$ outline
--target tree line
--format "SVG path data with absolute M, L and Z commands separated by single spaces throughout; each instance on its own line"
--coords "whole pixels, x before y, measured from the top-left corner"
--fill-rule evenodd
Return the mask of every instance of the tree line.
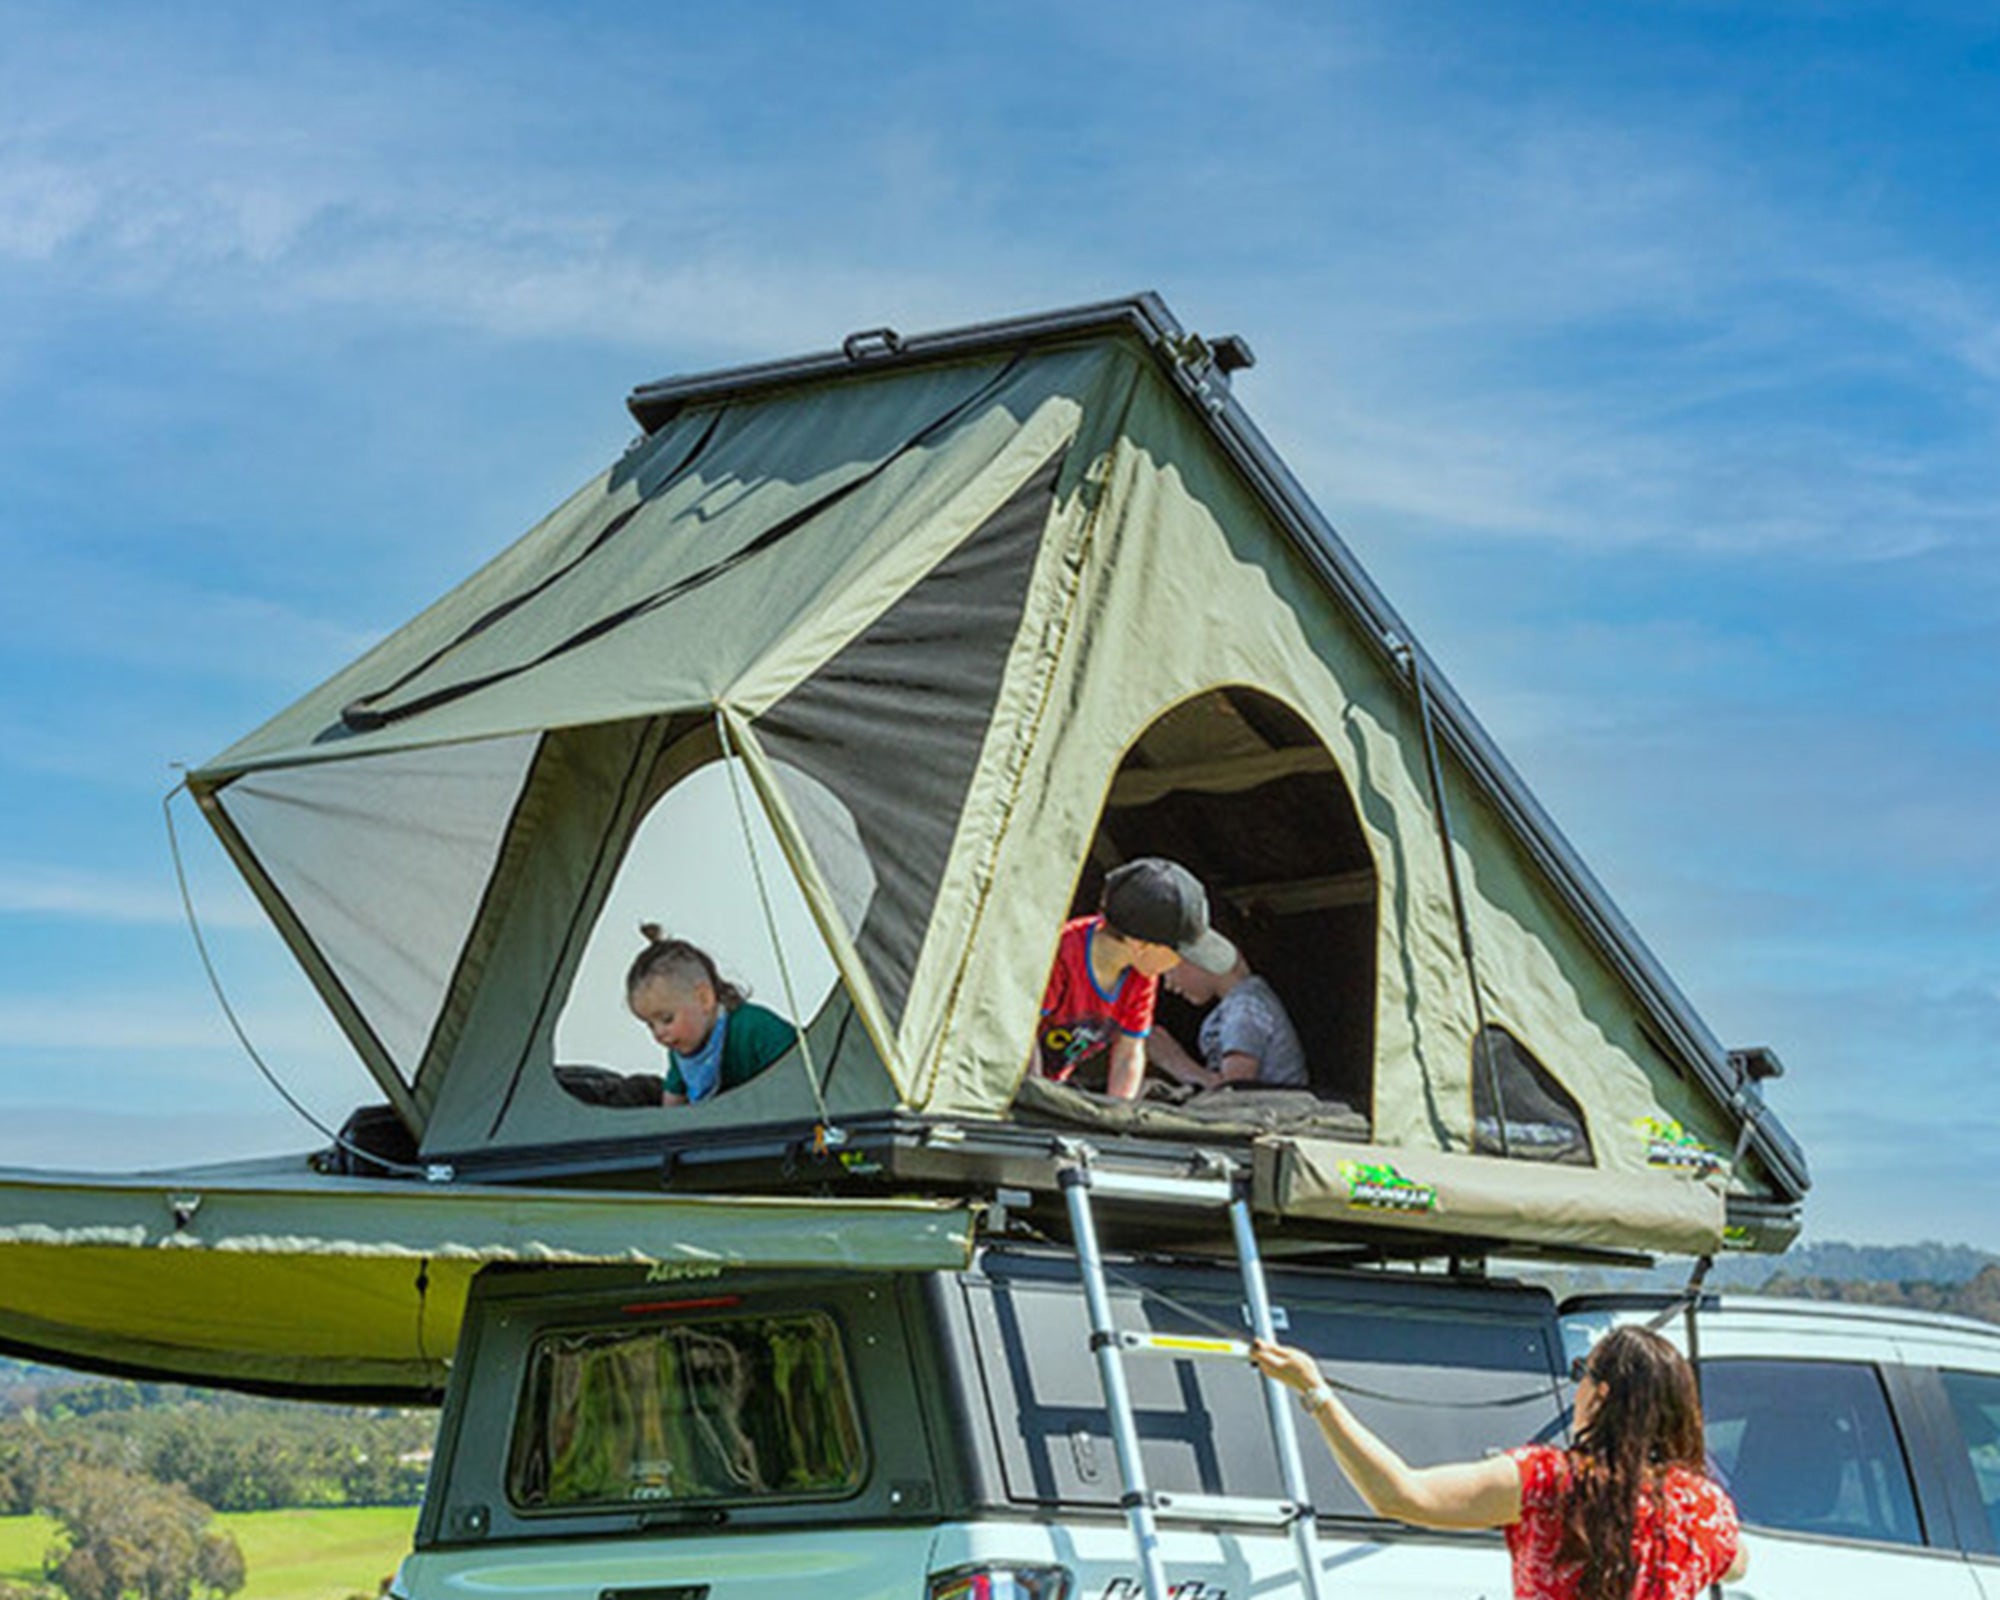
M 260 1400 L 159 1384 L 78 1381 L 66 1374 L 0 1361 L 0 1515 L 39 1513 L 54 1519 L 59 1532 L 44 1562 L 44 1583 L 25 1586 L 0 1581 L 0 1600 L 219 1600 L 242 1589 L 248 1573 L 234 1537 L 213 1525 L 215 1511 L 414 1504 L 421 1496 L 435 1420 L 430 1411 L 345 1408 Z
M 109 1467 L 71 1466 L 48 1486 L 40 1509 L 57 1521 L 60 1536 L 45 1558 L 45 1584 L 22 1585 L 0 1580 L 0 1600 L 192 1600 L 198 1595 L 220 1600 L 244 1587 L 248 1570 L 235 1537 L 212 1526 L 213 1512 L 181 1487 Z
M 1763 1285 L 1762 1293 L 1798 1298 L 1868 1304 L 1954 1314 L 2000 1324 L 2000 1264 L 1986 1264 L 1965 1282 L 1954 1282 L 1914 1279 L 1885 1282 L 1856 1281 L 1786 1273 L 1776 1274 Z
M 46 1509 L 55 1486 L 77 1468 L 113 1469 L 177 1486 L 214 1510 L 235 1512 L 304 1507 L 407 1505 L 421 1500 L 436 1415 L 424 1410 L 345 1408 L 194 1394 L 173 1386 L 99 1383 L 42 1393 L 32 1407 L 0 1416 L 0 1515 Z

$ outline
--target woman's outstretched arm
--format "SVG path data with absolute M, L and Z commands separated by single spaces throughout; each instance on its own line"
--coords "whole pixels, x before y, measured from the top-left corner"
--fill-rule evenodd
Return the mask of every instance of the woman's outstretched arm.
M 1316 1364 L 1305 1352 L 1259 1340 L 1252 1348 L 1252 1361 L 1266 1374 L 1307 1397 L 1307 1405 L 1336 1460 L 1369 1507 L 1380 1515 L 1420 1526 L 1444 1529 L 1471 1529 L 1505 1526 L 1518 1520 L 1522 1510 L 1519 1471 L 1511 1456 L 1414 1469 L 1359 1421 L 1325 1384 Z

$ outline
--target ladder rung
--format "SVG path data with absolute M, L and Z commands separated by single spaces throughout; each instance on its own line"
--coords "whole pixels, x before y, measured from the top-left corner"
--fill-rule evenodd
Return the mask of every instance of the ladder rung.
M 1117 1335 L 1121 1348 L 1156 1352 L 1178 1357 L 1198 1357 L 1248 1360 L 1250 1348 L 1247 1342 L 1230 1338 L 1182 1335 L 1167 1335 L 1122 1331 Z
M 1239 1497 L 1153 1491 L 1150 1501 L 1157 1515 L 1252 1526 L 1287 1526 L 1298 1517 L 1300 1508 L 1292 1501 L 1247 1499 Z
M 1086 1186 L 1095 1193 L 1116 1198 L 1149 1199 L 1197 1207 L 1225 1207 L 1234 1198 L 1234 1188 L 1229 1179 L 1167 1176 L 1107 1170 L 1100 1167 L 1083 1168 Z

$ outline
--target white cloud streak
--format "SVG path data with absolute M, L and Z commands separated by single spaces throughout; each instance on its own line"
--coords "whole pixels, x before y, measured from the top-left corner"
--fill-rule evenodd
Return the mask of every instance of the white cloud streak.
M 1234 61 L 1241 102 L 1271 79 L 1336 106 L 1309 116 L 1333 152 L 1192 144 L 1160 129 L 1161 161 L 1190 161 L 1193 186 L 1233 184 L 1228 226 L 1248 236 L 1294 228 L 1302 195 L 1331 188 L 1354 222 L 1263 308 L 1272 324 L 1300 331 L 1294 373 L 1360 351 L 1370 376 L 1337 397 L 1290 379 L 1280 401 L 1321 444 L 1298 463 L 1343 506 L 1513 539 L 1704 546 L 1720 554 L 1779 548 L 1880 561 L 1968 538 L 2000 512 L 2000 484 L 1986 452 L 1948 443 L 1894 447 L 1803 416 L 1794 402 L 1832 379 L 1961 389 L 1960 400 L 2000 422 L 2000 308 L 1985 281 L 1783 193 L 1735 160 L 1722 131 L 1698 119 L 1624 125 L 1561 103 L 1470 103 L 1435 121 L 1405 115 L 1396 140 L 1368 136 L 1386 109 L 1363 91 L 1383 43 L 1351 26 L 1343 38 L 1320 31 Z M 664 160 L 639 166 L 622 150 L 600 171 L 571 155 L 508 166 L 450 124 L 502 110 L 465 79 L 451 80 L 434 115 L 399 72 L 370 87 L 372 63 L 355 40 L 319 40 L 326 58 L 298 84 L 245 82 L 190 46 L 148 32 L 170 63 L 164 76 L 115 57 L 103 70 L 139 77 L 116 116 L 80 126 L 44 88 L 41 118 L 0 148 L 0 254 L 118 294 L 264 318 L 350 312 L 519 339 L 601 339 L 729 354 L 824 345 L 833 330 L 895 312 L 907 327 L 992 311 L 1029 284 L 1074 281 L 1079 261 L 1054 233 L 1036 243 L 999 204 L 1017 178 L 978 155 L 1009 119 L 1007 100 L 971 108 L 950 72 L 917 77 L 891 128 L 823 192 L 797 193 L 821 158 L 801 148 L 730 147 L 715 103 L 698 93 L 704 51 L 684 41 L 654 109 Z M 1105 220 L 1128 224 L 1135 259 L 1167 240 L 1142 188 L 1104 195 Z M 1618 345 L 1636 321 L 1656 329 L 1657 349 L 1636 365 L 1578 374 L 1593 337 Z M 1279 15 L 1252 11 L 1261 38 L 1299 32 Z M 1836 324 L 1876 329 L 1875 346 L 1827 336 Z M 1086 141 L 1118 137 L 1090 122 Z
M 190 993 L 138 994 L 79 993 L 65 996 L 28 998 L 0 995 L 0 1050 L 62 1057 L 82 1053 L 172 1055 L 181 1058 L 179 1071 L 198 1053 L 206 1053 L 211 1066 L 192 1070 L 194 1079 L 219 1072 L 232 1081 L 246 1081 L 252 1071 L 220 1010 L 204 996 Z M 300 1071 L 316 1072 L 341 1049 L 330 1022 L 306 1007 L 287 1006 L 274 1009 L 238 1007 L 246 1030 L 261 1053 L 281 1064 L 285 1057 L 298 1057 Z
M 128 877 L 0 862 L 0 917 L 65 919 L 114 926 L 185 926 L 186 914 L 176 892 L 135 883 Z M 267 920 L 241 885 L 210 880 L 192 884 L 198 917 L 206 930 L 267 930 Z

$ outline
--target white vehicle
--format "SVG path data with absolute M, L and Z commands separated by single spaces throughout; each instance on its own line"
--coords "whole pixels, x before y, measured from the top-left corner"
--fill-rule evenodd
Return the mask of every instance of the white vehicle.
M 502 1591 L 519 1600 L 753 1600 L 860 1600 L 889 1595 L 955 1600 L 1137 1600 L 1143 1588 L 1075 1256 L 1064 1250 L 995 1245 L 965 1271 L 921 1274 L 724 1274 L 662 1286 L 640 1268 L 488 1268 L 473 1289 L 418 1537 L 395 1588 L 410 1600 L 465 1600 Z M 1267 1280 L 1288 1338 L 1319 1354 L 1365 1416 L 1420 1458 L 1465 1457 L 1562 1432 L 1567 1417 L 1561 1328 L 1545 1290 L 1432 1271 L 1272 1269 Z M 1283 1494 L 1257 1381 L 1247 1362 L 1158 1353 L 1126 1362 L 1148 1481 L 1165 1494 L 1277 1501 Z M 1497 1535 L 1424 1533 L 1373 1518 L 1311 1435 L 1303 1439 L 1326 1597 L 1502 1596 L 1509 1592 L 1508 1559 Z M 1284 1525 L 1233 1526 L 1210 1503 L 1160 1508 L 1161 1555 L 1172 1591 L 1186 1600 L 1286 1600 L 1302 1592 L 1299 1564 Z M 1111 1301 L 1120 1328 L 1201 1342 L 1243 1324 L 1243 1286 L 1233 1270 L 1210 1262 L 1113 1259 Z
M 1962 1318 L 1856 1305 L 1721 1294 L 1703 1299 L 1693 1321 L 1713 1471 L 1731 1492 L 1750 1535 L 1751 1571 L 1729 1594 L 1779 1599 L 1891 1595 L 1897 1600 L 2000 1600 L 2000 1327 Z M 1672 1304 L 1661 1297 L 1583 1296 L 1564 1306 L 1565 1335 L 1576 1355 L 1616 1322 L 1651 1321 Z M 1689 1320 L 1676 1311 L 1659 1328 L 1687 1349 Z

